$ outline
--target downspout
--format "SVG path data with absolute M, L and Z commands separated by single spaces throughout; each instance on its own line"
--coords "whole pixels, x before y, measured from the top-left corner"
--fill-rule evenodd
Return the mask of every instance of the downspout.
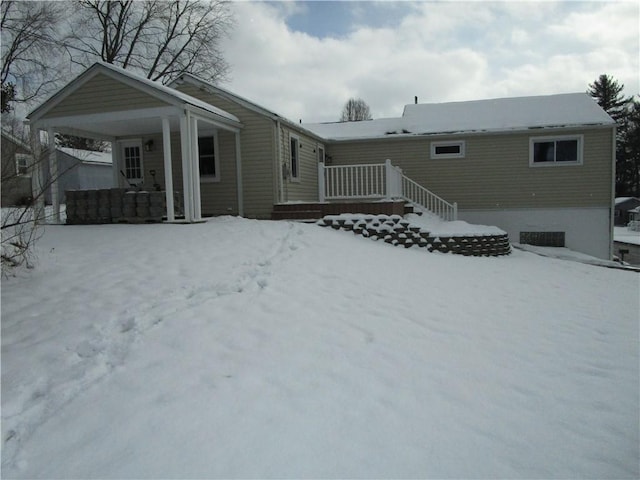
M 612 173 L 611 186 L 612 184 L 611 192 L 610 207 L 609 224 L 610 222 L 609 231 L 609 260 L 613 260 L 614 250 L 614 235 L 615 201 L 616 170 L 616 141 L 617 123 L 612 130 Z
M 238 213 L 239 218 L 244 216 L 244 194 L 243 183 L 242 162 L 241 149 L 240 132 L 238 131 L 234 133 L 235 141 L 236 163 L 236 185 L 237 191 Z
M 276 127 L 275 158 L 274 173 L 276 180 L 276 195 L 277 203 L 283 203 L 283 189 L 282 166 L 281 167 L 282 162 L 281 153 L 282 155 L 281 142 L 281 127 L 280 120 L 276 120 Z

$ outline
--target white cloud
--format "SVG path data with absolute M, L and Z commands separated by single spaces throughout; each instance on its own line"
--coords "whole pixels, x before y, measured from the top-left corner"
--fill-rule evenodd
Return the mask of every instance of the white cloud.
M 307 122 L 336 120 L 345 101 L 352 96 L 361 97 L 370 104 L 374 117 L 399 116 L 404 104 L 412 102 L 415 94 L 424 102 L 452 101 L 504 96 L 544 94 L 586 90 L 589 84 L 602 73 L 610 74 L 626 85 L 628 94 L 638 93 L 638 8 L 636 3 L 553 3 L 425 2 L 408 5 L 406 16 L 394 27 L 379 28 L 360 26 L 338 38 L 320 38 L 290 30 L 286 23 L 287 17 L 305 6 L 295 4 L 241 2 L 232 4 L 236 12 L 237 27 L 225 47 L 226 56 L 232 66 L 232 79 L 225 87 L 295 120 L 301 118 Z

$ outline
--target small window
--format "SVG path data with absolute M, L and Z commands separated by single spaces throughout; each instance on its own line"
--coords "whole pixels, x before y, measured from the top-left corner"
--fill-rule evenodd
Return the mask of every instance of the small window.
M 31 159 L 30 155 L 24 154 L 15 154 L 16 166 L 16 171 L 17 175 L 26 175 L 28 172 L 29 164 Z
M 431 159 L 442 158 L 463 158 L 465 155 L 465 141 L 455 141 L 451 142 L 431 142 Z
M 582 164 L 582 136 L 566 136 L 564 137 L 534 137 L 530 139 L 530 166 L 559 165 L 575 165 Z
M 291 180 L 295 181 L 299 180 L 299 173 L 299 138 L 292 136 L 290 138 L 290 164 Z
M 219 163 L 216 153 L 218 149 L 217 141 L 217 137 L 214 133 L 213 135 L 201 136 L 198 139 L 199 169 L 200 177 L 201 181 L 219 181 Z

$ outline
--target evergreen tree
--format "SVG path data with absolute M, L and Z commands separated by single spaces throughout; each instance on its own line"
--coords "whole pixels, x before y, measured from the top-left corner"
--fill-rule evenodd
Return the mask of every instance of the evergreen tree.
M 618 161 L 616 167 L 616 196 L 631 196 L 640 197 L 640 101 L 636 100 L 632 100 L 625 119 L 625 123 L 622 129 L 622 137 L 619 142 L 618 157 L 621 161 Z
M 625 97 L 622 93 L 624 85 L 619 83 L 611 76 L 602 73 L 589 87 L 588 94 L 594 98 L 597 102 L 618 124 L 616 140 L 616 165 L 615 196 L 638 195 L 638 169 L 639 163 L 633 160 L 640 154 L 637 138 L 634 142 L 634 136 L 638 136 L 638 113 L 636 104 L 631 97 Z
M 67 147 L 75 149 L 93 151 L 107 151 L 109 146 L 109 142 L 70 135 L 57 133 L 56 136 L 56 145 L 60 147 Z
M 594 83 L 589 85 L 589 90 L 586 92 L 591 96 L 596 99 L 597 103 L 618 123 L 623 120 L 626 113 L 625 107 L 631 100 L 630 96 L 626 98 L 622 95 L 622 91 L 625 85 L 619 83 L 612 77 L 602 73 Z

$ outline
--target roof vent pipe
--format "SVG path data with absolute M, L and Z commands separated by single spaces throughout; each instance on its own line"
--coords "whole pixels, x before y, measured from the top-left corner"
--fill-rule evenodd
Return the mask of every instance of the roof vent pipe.
M 418 96 L 415 96 L 414 99 L 415 104 L 418 104 Z

